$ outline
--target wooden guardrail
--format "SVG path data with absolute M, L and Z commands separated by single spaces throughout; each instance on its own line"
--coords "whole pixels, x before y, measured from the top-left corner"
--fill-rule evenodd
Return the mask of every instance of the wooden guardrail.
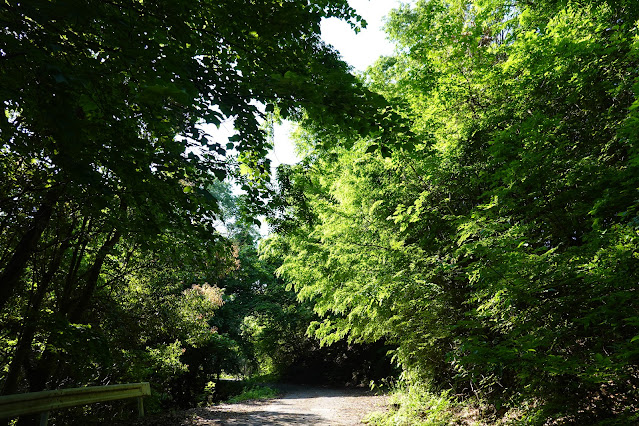
M 151 395 L 149 382 L 140 383 L 75 388 L 0 396 L 0 418 L 9 418 L 32 414 L 41 414 L 40 421 L 41 426 L 47 426 L 49 411 L 76 406 L 122 399 L 138 398 L 138 416 L 144 416 L 143 397 Z

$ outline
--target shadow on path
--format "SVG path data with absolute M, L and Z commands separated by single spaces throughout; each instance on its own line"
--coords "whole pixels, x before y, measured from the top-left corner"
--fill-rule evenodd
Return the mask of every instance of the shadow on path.
M 293 425 L 317 425 L 324 424 L 324 418 L 313 414 L 294 413 L 264 410 L 248 412 L 231 412 L 209 411 L 206 413 L 198 413 L 197 418 L 190 420 L 190 423 L 183 423 L 193 425 L 247 425 L 251 426 L 274 425 L 280 425 L 284 426 Z

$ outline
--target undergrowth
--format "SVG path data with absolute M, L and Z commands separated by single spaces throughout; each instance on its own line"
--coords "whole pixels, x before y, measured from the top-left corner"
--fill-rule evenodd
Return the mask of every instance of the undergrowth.
M 390 410 L 384 413 L 377 412 L 373 413 L 366 418 L 365 422 L 371 425 L 386 426 L 448 425 L 453 424 L 454 413 L 459 405 L 446 393 L 436 394 L 421 386 L 414 385 L 412 386 L 404 386 L 397 388 L 390 393 Z
M 390 393 L 389 410 L 385 412 L 376 412 L 369 415 L 365 420 L 366 424 L 378 426 L 441 426 L 454 425 L 483 426 L 492 425 L 496 426 L 509 425 L 516 426 L 531 425 L 539 425 L 538 409 L 533 406 L 523 408 L 502 408 L 498 410 L 492 405 L 477 398 L 469 398 L 462 400 L 453 395 L 449 391 L 437 392 L 426 384 L 399 382 Z
M 255 400 L 275 398 L 279 395 L 277 390 L 267 386 L 253 386 L 244 388 L 242 393 L 229 399 L 229 402 L 233 403 L 237 403 L 249 400 Z
M 385 412 L 374 412 L 365 419 L 366 424 L 378 426 L 434 426 L 457 425 L 480 426 L 552 426 L 579 425 L 602 426 L 618 426 L 639 425 L 639 413 L 631 406 L 609 418 L 587 417 L 584 412 L 579 419 L 573 415 L 566 415 L 550 409 L 540 401 L 521 402 L 518 407 L 496 409 L 494 405 L 476 398 L 458 399 L 447 391 L 437 392 L 430 389 L 425 385 L 416 384 L 408 385 L 404 383 L 395 387 L 390 393 L 389 410 Z

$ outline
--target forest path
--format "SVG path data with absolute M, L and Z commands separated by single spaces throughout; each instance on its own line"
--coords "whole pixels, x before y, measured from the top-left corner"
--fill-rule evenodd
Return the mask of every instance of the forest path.
M 361 425 L 364 417 L 372 412 L 386 410 L 389 397 L 374 395 L 370 392 L 362 389 L 341 389 L 292 385 L 280 386 L 283 394 L 281 398 L 232 404 L 223 404 L 202 408 L 193 409 L 180 413 L 180 419 L 174 419 L 172 424 L 191 425 L 249 425 L 253 426 L 272 425 L 284 426 L 293 425 L 319 425 L 323 426 L 350 425 Z

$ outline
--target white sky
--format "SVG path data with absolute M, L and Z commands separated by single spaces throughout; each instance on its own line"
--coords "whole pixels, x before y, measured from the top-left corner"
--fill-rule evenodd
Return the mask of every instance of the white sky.
M 367 28 L 356 34 L 348 24 L 336 18 L 326 19 L 321 24 L 322 38 L 338 50 L 346 62 L 353 66 L 355 71 L 363 71 L 375 62 L 379 56 L 393 54 L 393 45 L 388 41 L 382 29 L 384 17 L 388 14 L 390 10 L 400 5 L 400 0 L 349 0 L 349 4 L 367 21 Z M 289 164 L 295 163 L 300 160 L 295 154 L 293 145 L 289 137 L 292 127 L 290 123 L 286 122 L 275 128 L 274 143 L 274 150 L 269 156 L 275 168 L 280 163 Z
M 349 0 L 349 4 L 361 15 L 368 24 L 360 33 L 355 34 L 348 24 L 336 18 L 327 19 L 322 22 L 322 38 L 328 43 L 334 46 L 341 54 L 344 60 L 354 67 L 356 71 L 364 71 L 368 66 L 372 65 L 379 56 L 393 54 L 393 45 L 387 40 L 382 28 L 384 18 L 390 10 L 400 5 L 399 0 Z
M 393 8 L 397 8 L 400 4 L 400 0 L 349 0 L 349 3 L 367 23 L 367 27 L 356 34 L 348 24 L 336 18 L 326 19 L 322 22 L 321 29 L 323 39 L 340 53 L 343 60 L 352 66 L 355 72 L 361 72 L 371 65 L 382 55 L 389 55 L 393 53 L 393 45 L 387 40 L 382 28 L 384 23 L 383 19 Z M 274 127 L 274 149 L 268 156 L 272 162 L 272 173 L 279 164 L 293 164 L 299 161 L 292 142 L 289 137 L 294 125 L 287 121 Z M 211 125 L 205 125 L 204 129 L 221 141 L 235 133 L 233 126 L 233 119 L 223 122 L 218 130 Z M 263 222 L 260 233 L 266 236 L 267 230 Z

